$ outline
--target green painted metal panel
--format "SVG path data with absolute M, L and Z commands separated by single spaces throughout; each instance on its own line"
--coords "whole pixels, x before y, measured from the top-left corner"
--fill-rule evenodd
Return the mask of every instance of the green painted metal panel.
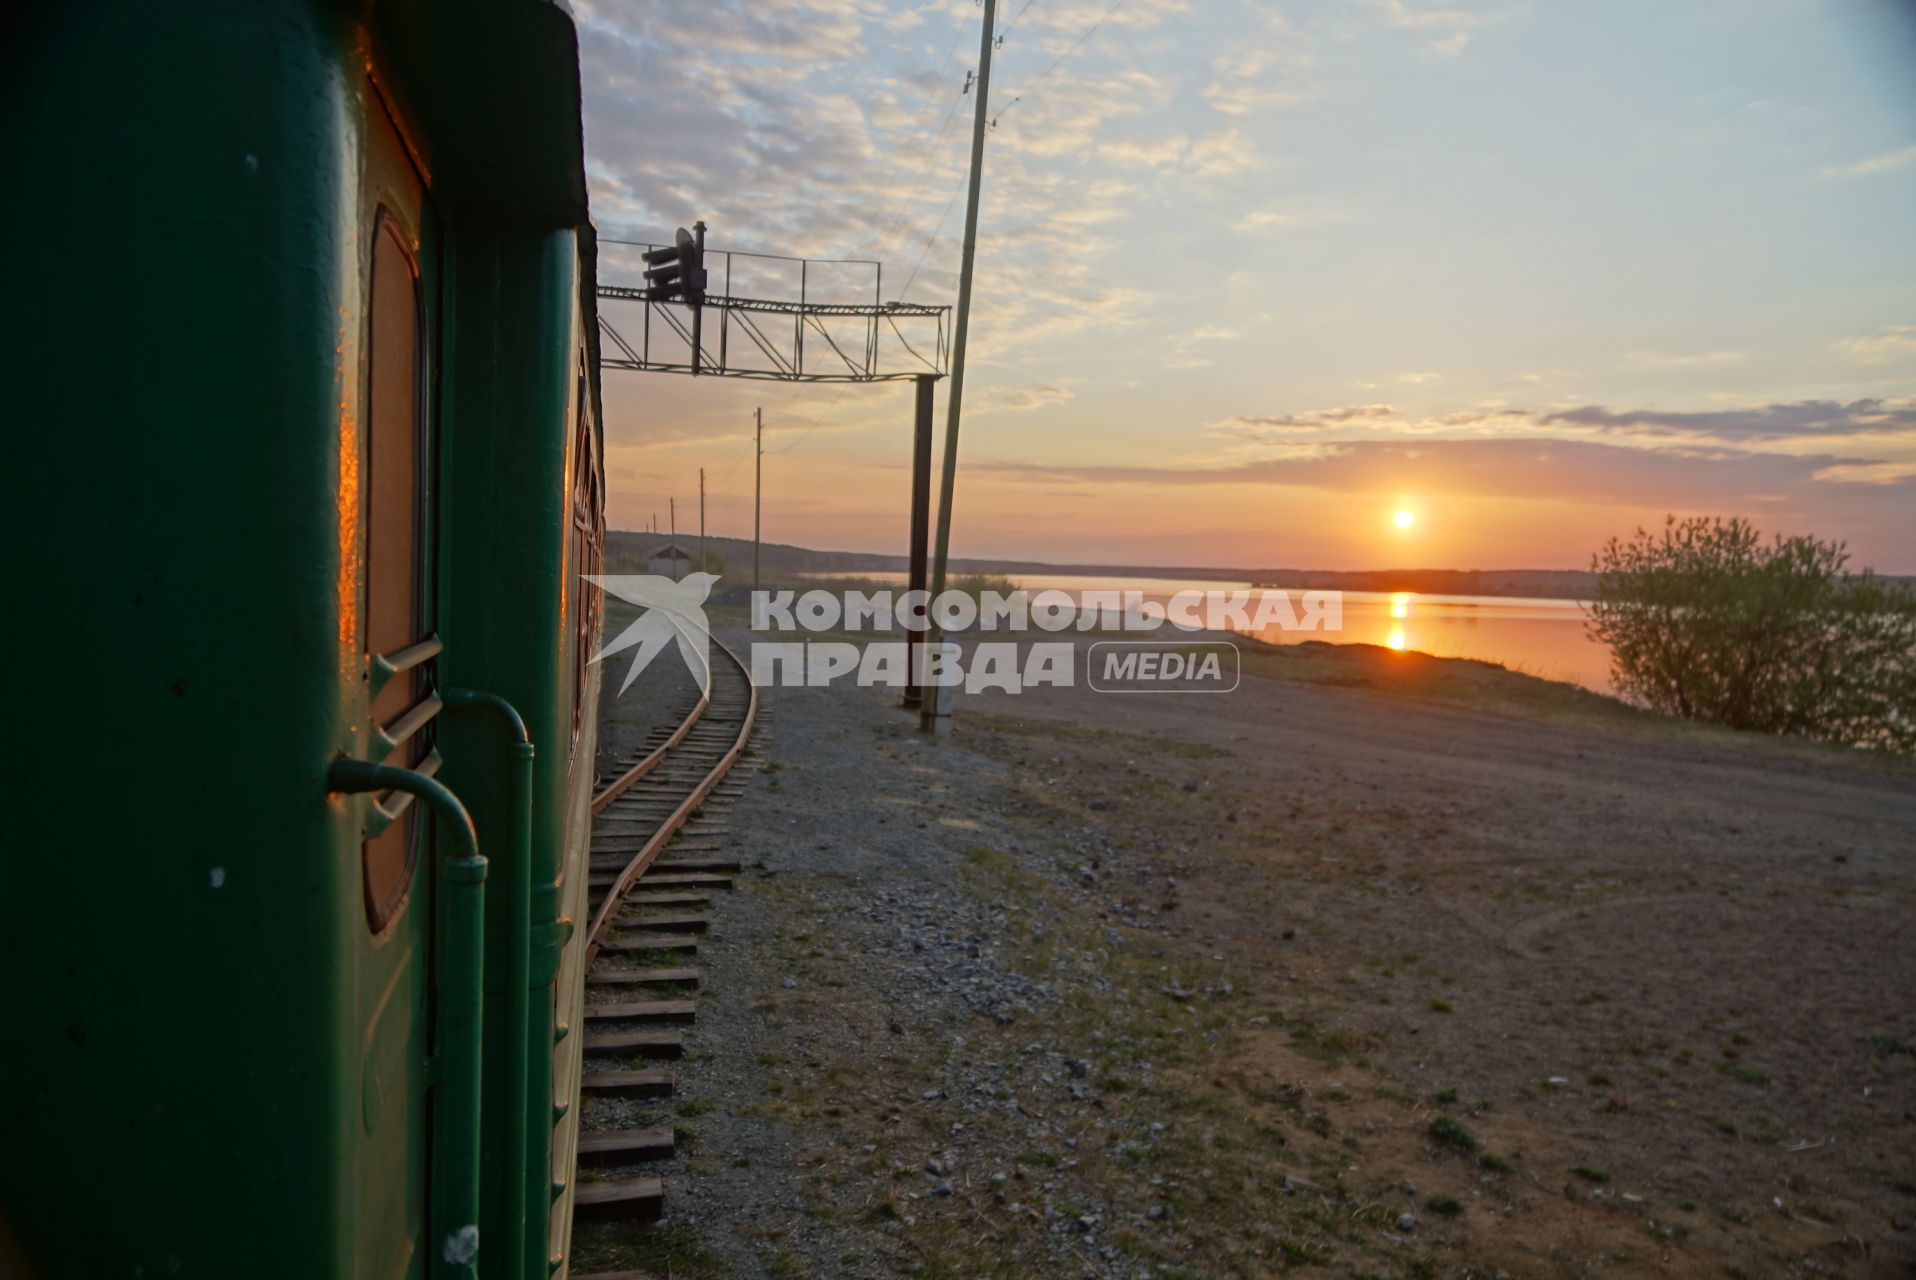
M 16 191 L 0 215 L 17 255 L 10 444 L 6 535 L 23 557 L 15 600 L 34 644 L 4 762 L 26 813 L 0 869 L 0 963 L 20 977 L 0 1063 L 0 1210 L 43 1275 L 416 1275 L 438 1251 L 416 1222 L 427 1162 L 428 881 L 419 880 L 407 929 L 369 936 L 361 900 L 360 835 L 366 800 L 326 795 L 325 772 L 335 756 L 367 756 L 365 672 L 358 639 L 364 275 L 369 67 L 421 150 L 434 198 L 421 231 L 439 440 L 434 554 L 441 590 L 439 680 L 504 693 L 521 706 L 535 740 L 530 881 L 545 892 L 488 894 L 482 1171 L 526 1133 L 524 1188 L 493 1175 L 482 1185 L 481 1262 L 486 1276 L 545 1275 L 553 988 L 531 993 L 531 1020 L 513 1037 L 511 962 L 532 904 L 551 916 L 562 864 L 582 857 L 591 727 L 571 761 L 572 644 L 563 610 L 581 287 L 575 227 L 583 217 L 575 36 L 558 7 L 531 0 L 454 7 L 436 0 L 351 7 L 269 0 L 193 8 L 123 3 L 31 18 L 0 117 Z M 446 782 L 469 802 L 486 852 L 510 841 L 508 750 L 483 716 L 445 716 L 438 732 Z M 487 1243 L 518 1238 L 523 1268 Z M 519 1058 L 527 1107 L 507 1091 Z
M 443 663 L 447 681 L 483 687 L 508 697 L 525 718 L 537 749 L 532 789 L 532 857 L 528 875 L 537 905 L 552 901 L 535 888 L 557 881 L 567 815 L 586 800 L 571 772 L 573 672 L 569 625 L 551 625 L 565 614 L 570 514 L 569 472 L 575 384 L 576 237 L 569 231 L 540 232 L 519 222 L 467 219 L 448 258 L 447 388 L 444 411 L 442 599 L 446 632 L 461 639 Z M 527 1187 L 549 1183 L 546 1129 L 526 1144 L 524 1188 L 506 1186 L 512 1117 L 550 1109 L 551 995 L 536 992 L 527 1044 L 488 1037 L 482 1238 L 504 1238 L 508 1215 L 520 1215 L 528 1275 L 544 1271 L 544 1216 Z M 458 721 L 446 727 L 447 779 L 469 800 L 481 832 L 507 830 L 509 787 L 506 757 L 486 725 Z M 510 972 L 516 925 L 529 904 L 497 892 L 488 900 L 488 1021 L 505 1023 L 508 998 L 501 976 Z M 526 1104 L 517 1106 L 502 1094 L 511 1054 L 525 1055 Z
M 348 806 L 326 799 L 328 761 L 359 744 L 358 656 L 345 640 L 340 488 L 358 424 L 338 407 L 356 396 L 357 243 L 349 193 L 356 160 L 351 30 L 328 10 L 297 4 L 230 5 L 191 21 L 169 6 L 102 5 L 97 27 L 33 29 L 35 56 L 13 62 L 5 130 L 15 194 L 4 210 L 16 289 L 32 319 L 10 335 L 13 495 L 6 504 L 8 543 L 25 549 L 15 599 L 35 626 L 33 678 L 17 683 L 12 709 L 38 732 L 9 742 L 7 772 L 27 804 L 14 851 L 0 863 L 0 963 L 18 977 L 0 1069 L 0 1194 L 23 1245 L 48 1277 L 185 1274 L 346 1276 L 351 1271 L 351 1146 L 361 1125 L 353 1005 L 359 885 L 357 837 Z

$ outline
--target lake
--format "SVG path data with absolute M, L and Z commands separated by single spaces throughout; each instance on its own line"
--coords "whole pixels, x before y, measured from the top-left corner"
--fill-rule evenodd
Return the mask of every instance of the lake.
M 1255 637 L 1275 644 L 1317 639 L 1334 643 L 1367 643 L 1398 650 L 1494 662 L 1534 676 L 1579 684 L 1602 693 L 1613 693 L 1608 649 L 1586 636 L 1583 604 L 1572 600 L 1344 591 L 1341 631 L 1286 632 L 1272 628 Z M 1086 591 L 1139 591 L 1149 600 L 1162 600 L 1180 591 L 1242 592 L 1253 589 L 1244 581 L 1013 574 L 1009 578 L 1025 591 L 1061 590 L 1079 598 Z M 849 575 L 897 588 L 906 581 L 902 572 Z

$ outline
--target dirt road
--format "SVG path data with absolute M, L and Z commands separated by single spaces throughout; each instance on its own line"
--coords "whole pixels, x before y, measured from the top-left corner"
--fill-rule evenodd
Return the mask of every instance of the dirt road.
M 658 1254 L 613 1260 L 695 1274 L 1554 1276 L 1911 1274 L 1916 1245 L 1916 776 L 1841 753 L 1710 734 L 1486 712 L 1368 688 L 1356 668 L 1330 684 L 1250 677 L 1233 695 L 1130 697 L 1061 689 L 960 700 L 960 733 L 932 744 L 874 690 L 774 690 L 764 772 L 735 816 L 736 842 L 757 871 L 719 912 L 696 1060 L 685 1072 L 693 1147 Z

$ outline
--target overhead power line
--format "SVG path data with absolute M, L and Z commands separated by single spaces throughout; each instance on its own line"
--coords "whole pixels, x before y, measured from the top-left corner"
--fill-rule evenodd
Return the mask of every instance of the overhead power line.
M 999 119 L 1035 91 L 1038 86 L 1064 63 L 1088 39 L 1125 4 L 1128 0 L 1114 0 L 1114 2 L 1100 18 L 1084 30 L 1050 66 L 1009 101 L 989 122 L 994 129 Z
M 1023 5 L 1009 23 L 999 31 L 996 37 L 996 43 L 1001 47 L 1008 36 L 1036 0 L 1026 0 Z
M 908 225 L 910 217 L 910 207 L 917 202 L 930 176 L 930 170 L 922 169 L 909 195 L 899 208 L 898 215 L 884 235 L 885 247 L 889 248 L 895 244 Z M 957 109 L 964 99 L 963 92 L 953 95 L 951 105 L 938 131 L 914 157 L 913 164 L 918 165 L 928 158 L 949 130 Z
M 944 75 L 953 58 L 970 20 L 968 15 L 961 15 L 946 54 L 933 78 L 933 83 L 914 118 L 912 132 L 920 131 L 944 83 Z M 912 164 L 915 168 L 935 147 L 949 128 L 962 94 L 954 96 L 936 134 L 928 137 L 914 153 Z M 858 244 L 868 243 L 876 226 L 881 222 L 890 221 L 896 202 L 887 199 L 875 209 L 859 239 Z M 895 236 L 895 230 L 886 237 Z
M 899 300 L 903 300 L 925 261 L 930 249 L 939 237 L 955 203 L 957 196 L 962 189 L 968 176 L 968 171 L 960 173 L 958 181 L 955 185 L 938 221 L 922 247 L 919 255 L 898 294 Z
M 834 411 L 849 389 L 849 384 L 841 387 L 838 394 L 802 433 L 788 445 L 778 449 L 765 451 L 768 457 L 792 451 L 805 441 L 826 419 Z

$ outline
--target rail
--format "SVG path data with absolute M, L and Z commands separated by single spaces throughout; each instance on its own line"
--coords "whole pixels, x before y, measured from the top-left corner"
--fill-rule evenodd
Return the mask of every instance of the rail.
M 588 967 L 596 957 L 625 896 L 671 838 L 730 771 L 748 742 L 758 711 L 758 693 L 742 660 L 714 636 L 709 643 L 738 670 L 747 690 L 746 707 L 739 730 L 731 746 L 655 830 L 614 879 L 593 919 L 585 941 L 585 962 Z M 658 764 L 673 745 L 681 741 L 710 705 L 710 678 L 697 704 L 663 745 L 602 791 L 593 804 L 595 814 Z

